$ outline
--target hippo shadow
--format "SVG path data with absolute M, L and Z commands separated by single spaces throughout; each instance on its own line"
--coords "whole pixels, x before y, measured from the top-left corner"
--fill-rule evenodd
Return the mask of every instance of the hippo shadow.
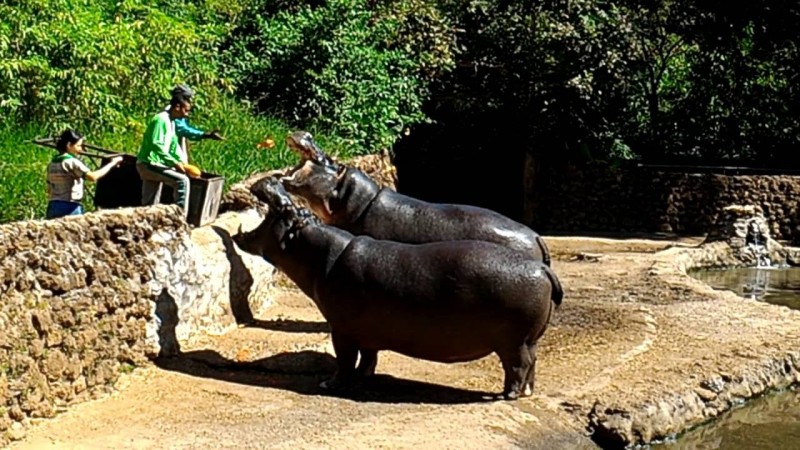
M 330 391 L 322 388 L 318 385 L 333 374 L 336 366 L 334 357 L 327 353 L 310 350 L 280 353 L 266 358 L 247 362 L 240 362 L 229 359 L 212 350 L 186 351 L 175 357 L 159 357 L 154 360 L 155 365 L 164 370 L 239 384 L 292 391 L 302 395 L 319 395 L 346 399 L 359 402 L 433 404 L 461 404 L 494 401 L 495 394 L 475 391 L 420 381 L 403 379 L 380 373 L 358 382 L 352 387 L 339 391 Z
M 211 226 L 212 230 L 219 235 L 225 249 L 226 257 L 230 263 L 229 294 L 231 311 L 237 324 L 250 324 L 255 319 L 250 308 L 248 296 L 255 281 L 244 263 L 240 255 L 236 252 L 234 243 L 230 233 L 226 230 L 217 226 Z
M 327 322 L 296 320 L 269 320 L 255 319 L 247 324 L 250 327 L 259 328 L 267 330 L 296 333 L 330 333 L 330 327 Z

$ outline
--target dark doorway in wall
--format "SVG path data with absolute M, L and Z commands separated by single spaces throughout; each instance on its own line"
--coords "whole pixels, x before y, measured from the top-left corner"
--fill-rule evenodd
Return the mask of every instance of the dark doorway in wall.
M 468 204 L 488 208 L 521 222 L 523 211 L 523 177 L 526 140 L 515 124 L 503 123 L 489 114 L 478 116 L 458 118 L 433 124 L 425 124 L 416 126 L 394 146 L 394 160 L 398 178 L 397 187 L 399 192 L 431 202 Z

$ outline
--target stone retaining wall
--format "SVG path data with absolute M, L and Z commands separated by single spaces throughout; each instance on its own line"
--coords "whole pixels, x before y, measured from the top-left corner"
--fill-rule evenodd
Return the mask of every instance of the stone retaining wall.
M 706 233 L 713 224 L 718 213 L 725 207 L 732 204 L 752 204 L 760 206 L 769 223 L 771 234 L 775 239 L 800 242 L 799 224 L 800 176 L 739 176 L 697 173 L 672 173 L 643 168 L 616 168 L 603 164 L 580 167 L 553 169 L 537 167 L 533 159 L 527 158 L 525 172 L 525 189 L 524 222 L 541 233 L 589 231 L 610 232 L 669 232 L 699 235 Z
M 200 333 L 221 332 L 251 318 L 269 303 L 268 289 L 273 269 L 265 261 L 234 249 L 230 236 L 242 221 L 257 223 L 259 216 L 222 217 L 214 226 L 190 230 L 176 205 L 106 211 L 48 221 L 22 222 L 0 225 L 0 400 L 0 447 L 8 439 L 20 438 L 30 418 L 49 417 L 68 405 L 109 389 L 120 375 L 153 356 L 174 353 L 184 341 Z

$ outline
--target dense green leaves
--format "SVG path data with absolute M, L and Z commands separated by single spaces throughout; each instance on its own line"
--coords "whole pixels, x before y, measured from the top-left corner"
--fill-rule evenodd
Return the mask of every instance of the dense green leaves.
M 733 8 L 721 1 L 694 2 L 689 0 L 612 2 L 599 0 L 491 1 L 465 0 L 442 0 L 438 3 L 457 30 L 457 69 L 438 79 L 425 113 L 448 125 L 469 116 L 491 119 L 500 125 L 490 131 L 496 135 L 515 135 L 531 151 L 543 156 L 572 159 L 636 157 L 663 163 L 690 156 L 695 163 L 738 159 L 742 163 L 789 160 L 800 139 L 800 52 L 800 35 L 796 31 L 800 8 L 797 2 L 750 1 L 745 8 Z M 467 133 L 469 128 L 455 129 L 454 135 Z
M 191 3 L 160 1 L 55 0 L 57 1 L 7 2 L 0 7 L 0 73 L 3 81 L 0 85 L 0 114 L 11 121 L 46 123 L 54 133 L 68 125 L 87 129 L 119 132 L 130 127 L 140 127 L 146 117 L 165 102 L 168 90 L 175 82 L 188 82 L 213 100 L 216 87 L 226 87 L 226 80 L 220 78 L 216 49 L 226 30 L 218 24 L 203 24 Z
M 408 129 L 434 121 L 443 128 L 461 122 L 451 133 L 466 136 L 485 123 L 484 136 L 512 136 L 503 151 L 524 151 L 570 159 L 640 158 L 671 162 L 682 156 L 715 160 L 787 161 L 800 143 L 800 38 L 796 30 L 800 9 L 796 1 L 755 0 L 738 9 L 718 0 L 632 0 L 626 3 L 603 0 L 214 0 L 7 0 L 0 4 L 0 118 L 8 124 L 40 123 L 53 133 L 68 125 L 91 131 L 137 134 L 148 116 L 163 104 L 170 85 L 183 81 L 198 89 L 199 116 L 220 110 L 226 97 L 251 107 L 253 112 L 338 137 L 349 152 L 377 151 L 391 147 Z M 453 151 L 437 145 L 436 152 Z
M 422 105 L 428 94 L 427 81 L 442 71 L 450 61 L 450 49 L 442 37 L 448 30 L 437 10 L 419 2 L 391 2 L 393 7 L 371 8 L 372 1 L 365 0 L 330 0 L 321 4 L 301 4 L 288 8 L 275 8 L 275 1 L 255 1 L 232 36 L 225 57 L 232 78 L 239 80 L 240 93 L 255 101 L 259 111 L 283 117 L 302 127 L 316 126 L 329 130 L 361 148 L 374 151 L 389 147 L 406 126 L 423 121 Z M 431 36 L 429 41 L 414 40 L 418 37 Z M 418 35 L 409 37 L 408 30 L 417 30 Z

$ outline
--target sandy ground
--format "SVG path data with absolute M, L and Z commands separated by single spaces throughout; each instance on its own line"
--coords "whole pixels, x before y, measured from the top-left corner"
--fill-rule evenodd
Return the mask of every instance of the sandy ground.
M 470 363 L 438 364 L 381 352 L 376 378 L 341 396 L 332 396 L 317 386 L 334 371 L 327 326 L 310 300 L 292 288 L 279 292 L 267 317 L 221 336 L 203 336 L 183 347 L 183 356 L 164 360 L 120 378 L 117 393 L 75 406 L 59 416 L 36 423 L 12 449 L 57 448 L 350 448 L 501 448 L 582 449 L 597 448 L 586 435 L 587 414 L 595 403 L 628 407 L 694 388 L 699 381 L 723 373 L 732 373 L 762 358 L 800 348 L 800 329 L 797 312 L 695 287 L 669 285 L 650 273 L 654 253 L 670 246 L 695 246 L 700 240 L 664 241 L 657 240 L 548 237 L 555 258 L 553 265 L 565 289 L 565 300 L 541 341 L 534 397 L 512 402 L 492 400 L 490 396 L 501 391 L 502 371 L 495 355 Z

